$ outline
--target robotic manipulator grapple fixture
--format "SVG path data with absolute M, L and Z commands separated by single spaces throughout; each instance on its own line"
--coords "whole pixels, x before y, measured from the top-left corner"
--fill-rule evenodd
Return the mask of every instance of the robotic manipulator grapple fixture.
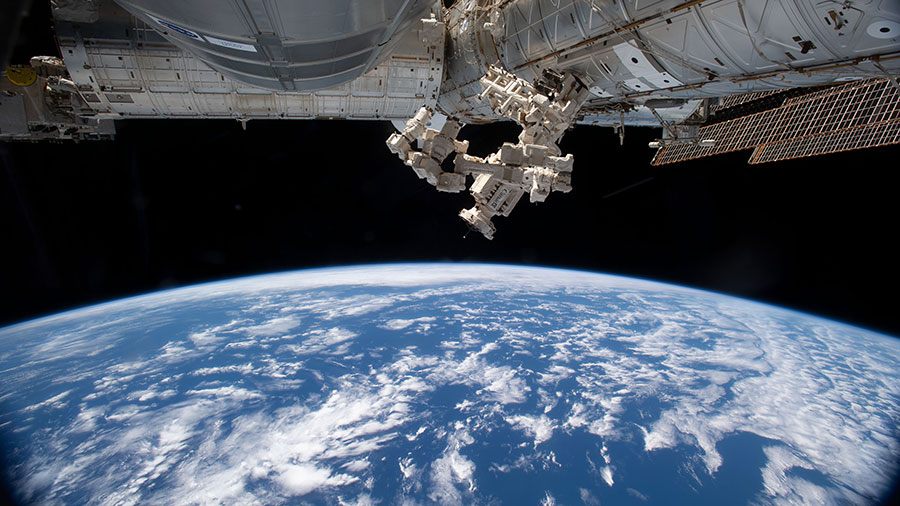
M 523 128 L 516 144 L 504 143 L 499 150 L 484 159 L 466 154 L 468 142 L 455 139 L 462 126 L 457 120 L 448 119 L 439 131 L 425 127 L 434 112 L 428 107 L 422 107 L 401 132 L 394 133 L 387 141 L 388 148 L 400 157 L 420 177 L 441 191 L 458 192 L 464 189 L 468 174 L 475 179 L 470 189 L 476 204 L 458 215 L 490 240 L 496 230 L 491 220 L 494 215 L 508 216 L 523 194 L 529 192 L 530 202 L 543 202 L 551 191 L 571 191 L 572 154 L 562 155 L 556 143 L 574 121 L 576 113 L 589 94 L 588 89 L 573 75 L 546 75 L 547 83 L 539 83 L 537 87 L 497 67 L 491 67 L 480 80 L 483 90 L 479 98 L 488 101 L 496 114 L 516 121 Z M 445 172 L 441 165 L 451 152 L 455 153 L 453 172 Z M 423 141 L 421 151 L 412 147 L 419 137 Z

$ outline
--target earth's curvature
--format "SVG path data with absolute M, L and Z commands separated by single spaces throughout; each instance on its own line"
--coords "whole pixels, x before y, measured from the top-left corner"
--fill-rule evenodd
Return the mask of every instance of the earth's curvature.
M 416 264 L 325 269 L 242 279 L 169 291 L 82 309 L 0 330 L 0 430 L 11 484 L 22 502 L 48 504 L 584 504 L 868 504 L 880 501 L 896 479 L 900 413 L 900 341 L 854 327 L 725 296 L 639 280 L 572 271 L 493 265 Z

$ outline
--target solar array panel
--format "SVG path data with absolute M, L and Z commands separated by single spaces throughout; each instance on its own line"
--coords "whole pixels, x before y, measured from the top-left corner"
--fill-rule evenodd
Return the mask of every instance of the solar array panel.
M 711 108 L 714 112 L 719 111 L 740 105 L 782 92 L 784 90 L 765 90 L 767 91 L 750 92 L 730 95 L 720 98 L 718 104 L 713 105 Z
M 746 149 L 755 148 L 750 160 L 752 164 L 900 143 L 900 93 L 888 79 L 870 79 L 857 81 L 788 99 L 780 107 L 699 128 L 698 139 L 715 139 L 715 146 L 703 147 L 693 143 L 671 144 L 660 148 L 653 160 L 652 165 L 660 165 Z
M 698 128 L 697 139 L 715 139 L 715 146 L 706 147 L 691 143 L 672 144 L 661 147 L 657 152 L 651 165 L 661 165 L 753 148 L 765 142 L 777 118 L 776 109 L 773 109 Z

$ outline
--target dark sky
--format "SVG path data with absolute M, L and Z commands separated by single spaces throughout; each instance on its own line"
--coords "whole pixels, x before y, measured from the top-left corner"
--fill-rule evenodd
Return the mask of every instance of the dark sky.
M 0 144 L 0 288 L 0 325 L 65 309 L 163 288 L 257 273 L 342 264 L 408 261 L 482 261 L 571 267 L 680 283 L 786 306 L 900 335 L 900 319 L 895 317 L 895 296 L 885 295 L 900 285 L 896 240 L 899 145 L 781 163 L 749 166 L 749 151 L 656 168 L 648 166 L 653 153 L 646 144 L 660 134 L 655 129 L 629 128 L 622 148 L 609 128 L 577 127 L 563 137 L 562 150 L 575 154 L 574 192 L 551 195 L 544 204 L 532 205 L 525 198 L 509 218 L 495 218 L 498 231 L 493 242 L 467 230 L 456 213 L 473 202 L 467 192 L 454 195 L 436 192 L 387 151 L 384 141 L 394 128 L 387 122 L 251 121 L 246 132 L 234 121 L 178 120 L 120 121 L 115 142 L 46 144 Z M 21 29 L 11 62 L 24 64 L 30 55 L 54 52 L 45 2 L 35 2 Z M 470 139 L 472 154 L 485 155 L 519 133 L 512 123 L 464 127 L 460 137 Z M 646 182 L 627 191 L 606 196 L 641 180 Z
M 572 267 L 680 283 L 792 307 L 900 335 L 891 291 L 900 281 L 896 243 L 896 146 L 782 163 L 750 166 L 747 152 L 656 168 L 648 166 L 653 153 L 645 144 L 658 134 L 652 129 L 629 128 L 623 148 L 608 128 L 578 127 L 566 134 L 561 147 L 575 155 L 574 192 L 553 195 L 542 205 L 522 201 L 510 218 L 495 218 L 498 231 L 493 242 L 471 233 L 455 213 L 472 204 L 470 195 L 437 193 L 388 151 L 383 141 L 394 128 L 387 122 L 250 121 L 246 132 L 234 121 L 177 120 L 134 120 L 120 124 L 115 142 L 44 144 L 0 144 L 0 230 L 3 234 L 0 321 L 6 323 L 75 306 L 163 288 L 242 275 L 317 266 L 396 261 L 486 261 Z M 460 136 L 472 140 L 471 152 L 484 155 L 519 132 L 514 124 L 465 127 Z M 627 191 L 606 197 L 620 188 L 653 178 Z

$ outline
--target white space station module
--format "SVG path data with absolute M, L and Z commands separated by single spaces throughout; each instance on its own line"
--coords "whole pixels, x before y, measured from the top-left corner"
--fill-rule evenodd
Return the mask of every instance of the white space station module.
M 0 140 L 102 139 L 114 136 L 114 120 L 145 118 L 322 119 L 391 120 L 399 127 L 386 144 L 419 176 L 441 191 L 462 192 L 470 179 L 475 205 L 459 216 L 490 239 L 494 233 L 493 215 L 507 216 L 522 196 L 539 203 L 553 191 L 570 191 L 573 155 L 562 154 L 556 142 L 574 124 L 608 126 L 623 136 L 625 125 L 663 127 L 654 165 L 752 148 L 751 164 L 900 142 L 900 0 L 457 0 L 448 4 L 427 0 L 51 0 L 59 56 L 33 58 L 30 66 L 9 67 L 0 87 Z M 523 127 L 517 143 L 505 143 L 485 159 L 467 154 L 468 143 L 455 138 L 464 124 L 512 120 Z

